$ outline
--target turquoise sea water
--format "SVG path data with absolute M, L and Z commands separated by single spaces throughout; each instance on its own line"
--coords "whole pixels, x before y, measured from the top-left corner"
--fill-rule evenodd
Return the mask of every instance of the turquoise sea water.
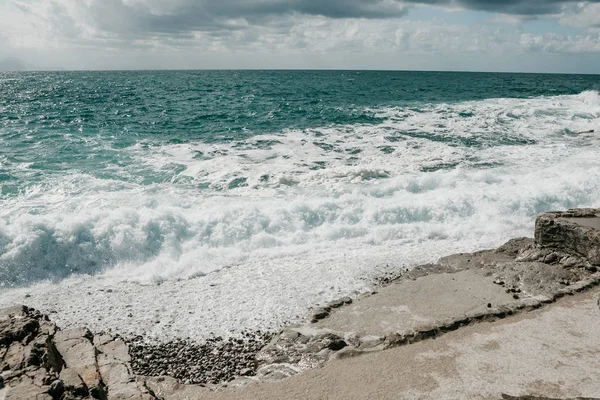
M 515 235 L 530 235 L 535 214 L 548 209 L 598 205 L 600 194 L 600 76 L 424 72 L 330 71 L 136 71 L 132 72 L 41 72 L 0 74 L 0 303 L 20 302 L 26 292 L 31 305 L 56 312 L 63 324 L 112 320 L 107 310 L 119 304 L 94 295 L 103 286 L 115 287 L 142 316 L 144 308 L 164 316 L 171 301 L 197 311 L 196 318 L 146 328 L 157 335 L 186 335 L 276 324 L 294 317 L 313 303 L 367 288 L 368 278 L 386 270 L 431 261 L 444 254 L 493 246 Z M 142 320 L 131 326 L 114 321 L 125 332 L 145 328 Z M 83 293 L 91 293 L 89 301 L 80 302 Z
M 380 108 L 397 107 L 416 112 L 425 111 L 432 104 L 448 104 L 492 98 L 529 98 L 539 96 L 574 95 L 587 90 L 599 90 L 599 76 L 421 72 L 310 71 L 164 71 L 160 72 L 96 72 L 6 73 L 0 76 L 0 122 L 3 164 L 0 170 L 3 195 L 11 195 L 41 182 L 50 175 L 76 171 L 100 178 L 147 184 L 176 181 L 180 169 L 158 172 L 138 165 L 127 150 L 133 146 L 152 147 L 199 142 L 214 144 L 226 143 L 243 147 L 245 140 L 262 134 L 281 134 L 290 129 L 301 130 L 339 125 L 380 125 L 391 118 L 377 113 Z M 477 146 L 514 139 L 493 136 L 458 144 Z M 439 138 L 434 132 L 403 132 L 406 137 L 419 136 L 433 140 L 453 140 L 448 137 Z M 465 119 L 477 117 L 468 111 L 458 116 Z M 258 146 L 268 147 L 270 142 L 260 142 Z M 18 170 L 15 165 L 28 165 Z M 325 137 L 323 147 L 329 146 Z M 198 153 L 197 157 L 210 156 Z

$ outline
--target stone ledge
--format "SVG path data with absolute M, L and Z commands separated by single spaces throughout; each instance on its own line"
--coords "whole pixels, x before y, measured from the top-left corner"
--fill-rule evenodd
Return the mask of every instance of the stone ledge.
M 600 265 L 600 209 L 579 209 L 569 210 L 565 212 L 550 212 L 539 214 L 536 219 L 535 230 L 535 238 L 536 244 L 544 248 L 557 248 L 567 252 L 574 253 L 587 259 L 590 264 L 596 266 Z

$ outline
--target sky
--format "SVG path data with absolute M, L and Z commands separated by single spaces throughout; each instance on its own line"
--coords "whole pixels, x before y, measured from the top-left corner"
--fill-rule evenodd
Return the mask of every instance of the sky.
M 600 73 L 600 1 L 536 0 L 191 0 L 0 0 L 0 58 L 16 57 L 37 68 L 90 69 L 354 69 L 432 70 Z

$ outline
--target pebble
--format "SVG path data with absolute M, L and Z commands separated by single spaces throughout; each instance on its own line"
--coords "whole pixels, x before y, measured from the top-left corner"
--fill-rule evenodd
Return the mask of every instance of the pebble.
M 556 262 L 559 258 L 557 254 L 555 253 L 551 253 L 545 257 L 543 261 L 544 263 L 551 264 Z
M 219 336 L 210 338 L 202 343 L 185 340 L 176 340 L 160 343 L 149 343 L 138 337 L 129 341 L 131 360 L 131 364 L 135 374 L 147 376 L 154 376 L 169 375 L 183 382 L 194 384 L 216 384 L 230 381 L 239 376 L 253 376 L 256 372 L 257 364 L 255 356 L 272 338 L 274 334 L 257 331 L 258 332 L 242 332 L 241 337 L 233 337 L 225 339 Z

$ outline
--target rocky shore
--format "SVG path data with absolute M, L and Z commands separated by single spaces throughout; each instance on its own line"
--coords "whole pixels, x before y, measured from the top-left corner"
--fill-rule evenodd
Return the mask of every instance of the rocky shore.
M 146 387 L 143 381 L 136 380 L 131 368 L 129 350 L 125 342 L 117 338 L 103 335 L 94 335 L 86 328 L 62 330 L 49 321 L 47 316 L 25 306 L 14 306 L 0 311 L 0 369 L 2 373 L 0 381 L 0 398 L 11 399 L 66 399 L 89 398 L 103 399 L 107 398 L 122 399 L 156 399 L 151 390 Z
M 0 311 L 0 399 L 75 399 L 79 398 L 120 399 L 193 398 L 206 394 L 195 390 L 211 390 L 261 381 L 279 380 L 319 366 L 332 359 L 343 359 L 424 341 L 485 321 L 494 321 L 535 309 L 597 286 L 600 282 L 600 208 L 540 214 L 536 220 L 535 239 L 521 238 L 511 240 L 497 249 L 447 256 L 436 262 L 380 278 L 377 291 L 356 299 L 345 298 L 315 307 L 302 325 L 285 327 L 277 336 L 267 332 L 246 332 L 240 337 L 224 338 L 216 337 L 202 344 L 183 340 L 164 343 L 147 342 L 143 337 L 121 338 L 100 333 L 94 334 L 85 328 L 63 330 L 53 324 L 47 316 L 25 306 L 16 306 Z

